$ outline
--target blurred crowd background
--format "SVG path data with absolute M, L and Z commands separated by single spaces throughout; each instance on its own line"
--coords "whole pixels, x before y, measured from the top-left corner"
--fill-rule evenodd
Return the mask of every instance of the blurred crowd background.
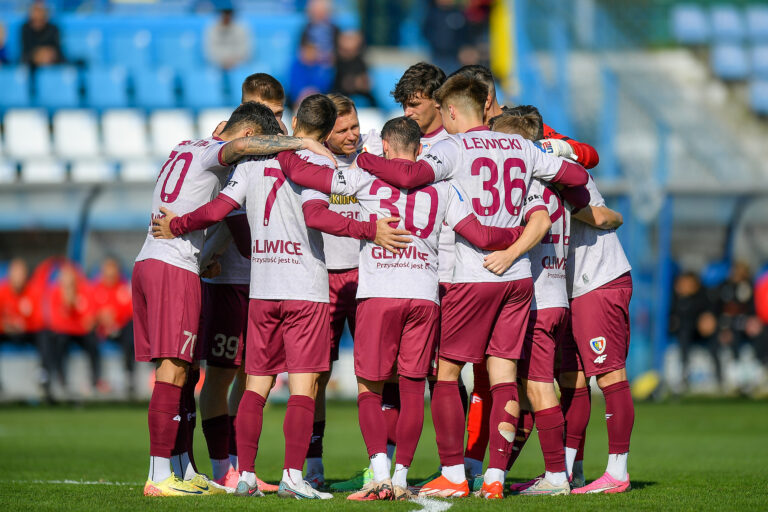
M 633 266 L 635 289 L 631 310 L 633 333 L 628 369 L 640 396 L 686 393 L 740 393 L 761 396 L 768 390 L 768 168 L 764 157 L 768 126 L 768 6 L 757 0 L 49 0 L 0 0 L 0 400 L 144 397 L 151 384 L 149 368 L 133 364 L 129 282 L 132 263 L 146 233 L 152 185 L 170 148 L 180 140 L 206 136 L 239 103 L 242 78 L 254 72 L 269 72 L 284 84 L 288 100 L 285 121 L 290 126 L 290 111 L 307 93 L 336 91 L 351 96 L 357 104 L 363 133 L 402 113 L 390 93 L 406 67 L 421 60 L 433 61 L 448 73 L 465 64 L 484 64 L 494 71 L 500 103 L 536 105 L 551 127 L 597 147 L 602 162 L 593 172 L 610 206 L 624 214 L 625 224 L 618 232 Z M 354 378 L 330 385 L 341 397 L 354 395 Z M 339 364 L 352 364 L 346 351 Z

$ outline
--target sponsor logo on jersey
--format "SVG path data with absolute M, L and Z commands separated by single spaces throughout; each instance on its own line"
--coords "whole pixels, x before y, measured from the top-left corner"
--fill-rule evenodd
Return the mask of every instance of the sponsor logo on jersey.
M 591 349 L 598 355 L 602 354 L 605 350 L 606 346 L 606 339 L 603 337 L 598 337 L 591 339 L 589 344 Z
M 544 256 L 541 261 L 542 268 L 550 270 L 560 270 L 565 269 L 567 258 L 559 258 L 556 256 Z
M 343 173 L 341 169 L 338 169 L 336 172 L 336 176 L 339 183 L 343 185 L 346 185 L 346 181 Z
M 429 153 L 424 156 L 425 161 L 426 160 L 432 160 L 436 164 L 440 165 L 443 163 L 436 155 Z
M 329 199 L 331 204 L 339 204 L 344 205 L 358 203 L 357 198 L 349 196 L 345 196 L 337 194 L 332 194 Z
M 253 246 L 253 254 L 260 254 L 271 253 L 276 254 L 303 255 L 301 247 L 301 243 L 297 242 L 282 240 L 255 240 Z
M 385 249 L 379 246 L 373 246 L 371 250 L 371 255 L 373 259 L 411 259 L 420 260 L 426 262 L 428 257 L 428 253 L 421 252 L 417 251 L 413 245 L 403 249 L 402 248 L 398 254 L 392 254 Z
M 599 356 L 592 362 L 595 364 L 600 364 L 604 363 L 607 357 L 607 354 L 604 354 Z

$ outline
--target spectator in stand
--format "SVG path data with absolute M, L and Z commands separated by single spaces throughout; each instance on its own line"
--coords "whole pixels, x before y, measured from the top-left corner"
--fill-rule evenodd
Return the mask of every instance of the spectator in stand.
M 316 60 L 318 64 L 330 67 L 334 66 L 334 61 L 337 51 L 337 46 L 340 29 L 330 20 L 331 6 L 329 0 L 310 0 L 307 5 L 306 11 L 309 21 L 302 31 L 300 46 L 310 44 L 315 48 L 317 53 Z
M 91 382 L 93 389 L 103 393 L 107 391 L 106 383 L 101 380 L 101 358 L 97 339 L 93 332 L 95 321 L 94 306 L 88 282 L 71 263 L 64 263 L 59 270 L 58 280 L 50 288 L 48 294 L 49 325 L 55 340 L 56 365 L 55 370 L 63 387 L 67 388 L 67 363 L 70 344 L 77 344 L 87 353 L 91 367 Z
M 94 303 L 96 327 L 96 333 L 100 339 L 111 339 L 120 344 L 123 351 L 125 368 L 128 384 L 128 395 L 132 398 L 135 394 L 135 370 L 132 315 L 132 298 L 130 284 L 121 274 L 120 265 L 114 258 L 107 258 L 102 265 L 100 275 L 91 285 L 91 295 Z
M 59 30 L 57 26 L 49 22 L 48 12 L 43 2 L 33 2 L 29 12 L 29 17 L 22 27 L 22 62 L 34 67 L 53 65 L 62 62 Z
M 290 71 L 289 90 L 289 97 L 293 104 L 296 112 L 300 103 L 306 96 L 317 93 L 328 93 L 333 79 L 333 68 L 325 64 L 320 58 L 317 47 L 309 42 L 302 42 L 296 57 L 292 64 Z
M 338 39 L 338 45 L 336 61 L 336 70 L 333 91 L 353 98 L 360 107 L 360 103 L 355 96 L 366 98 L 369 107 L 377 107 L 376 102 L 371 92 L 371 82 L 364 56 L 363 38 L 361 32 L 354 30 L 342 32 Z
M 456 70 L 459 66 L 458 56 L 459 50 L 464 44 L 467 35 L 466 30 L 467 21 L 464 13 L 456 0 L 430 0 L 426 15 L 424 19 L 423 33 L 430 47 L 433 63 L 449 74 Z
M 0 22 L 0 65 L 9 63 L 7 52 L 7 48 L 6 44 L 7 38 L 7 32 L 5 26 Z
M 220 15 L 218 20 L 208 28 L 205 34 L 205 45 L 204 50 L 207 61 L 213 65 L 226 70 L 233 68 L 248 61 L 252 53 L 252 43 L 249 31 L 244 25 L 234 20 L 234 12 L 231 5 L 224 5 L 220 10 Z

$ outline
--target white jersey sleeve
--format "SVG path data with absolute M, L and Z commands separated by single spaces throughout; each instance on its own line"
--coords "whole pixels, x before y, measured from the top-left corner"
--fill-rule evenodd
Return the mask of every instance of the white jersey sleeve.
M 453 178 L 456 171 L 460 163 L 460 141 L 454 136 L 449 136 L 433 145 L 428 153 L 420 159 L 429 164 L 433 171 L 435 176 L 435 182 Z
M 214 138 L 185 141 L 175 147 L 161 169 L 153 191 L 151 218 L 162 216 L 159 208 L 164 207 L 179 215 L 190 213 L 214 198 L 221 178 L 226 175 L 228 168 L 220 159 L 220 152 L 225 142 Z M 145 242 L 135 261 L 154 259 L 200 274 L 200 254 L 206 234 L 201 230 L 192 232 L 173 239 L 155 239 L 152 235 L 150 220 Z

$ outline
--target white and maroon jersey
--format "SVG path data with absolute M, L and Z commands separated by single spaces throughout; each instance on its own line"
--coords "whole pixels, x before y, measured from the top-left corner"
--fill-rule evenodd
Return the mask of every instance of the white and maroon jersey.
M 161 169 L 153 193 L 151 216 L 153 218 L 161 216 L 160 207 L 165 207 L 180 216 L 193 211 L 210 201 L 215 196 L 221 176 L 225 176 L 229 169 L 220 159 L 220 152 L 225 142 L 215 138 L 185 141 L 176 146 Z M 200 274 L 200 254 L 205 238 L 204 231 L 198 230 L 173 239 L 156 239 L 152 236 L 151 221 L 146 239 L 135 261 L 154 259 Z
M 439 281 L 443 283 L 451 283 L 455 261 L 455 232 L 444 221 L 439 238 L 438 261 L 438 269 Z M 419 159 L 423 158 L 429 151 L 433 145 L 449 136 L 448 132 L 441 126 L 438 130 L 424 135 L 420 139 L 422 150 Z
M 286 178 L 276 157 L 252 157 L 238 164 L 229 182 L 221 192 L 241 205 L 245 204 L 251 233 L 250 298 L 268 300 L 302 300 L 316 302 L 329 302 L 329 286 L 323 251 L 323 240 L 320 232 L 306 227 L 301 204 L 315 198 L 328 202 L 328 197 L 320 192 L 299 186 Z M 318 165 L 332 165 L 327 158 L 305 151 L 299 151 L 298 155 Z
M 338 237 L 323 232 L 327 268 L 333 270 L 339 270 L 357 268 L 359 260 L 360 241 L 347 237 Z M 338 169 L 343 173 L 354 163 L 358 155 L 363 152 L 368 152 L 378 156 L 383 155 L 383 149 L 379 132 L 373 130 L 360 136 L 357 150 L 349 155 L 335 155 Z M 330 197 L 330 210 L 352 219 L 360 221 L 360 209 L 356 198 L 333 194 Z
M 532 310 L 552 308 L 569 308 L 569 303 L 566 282 L 566 260 L 568 256 L 570 224 L 571 226 L 570 209 L 564 207 L 563 201 L 555 187 L 538 179 L 533 179 L 530 184 L 526 201 L 526 208 L 538 200 L 542 200 L 546 206 L 552 225 L 549 231 L 540 242 L 529 251 L 532 275 L 534 282 L 534 295 L 531 305 Z
M 574 219 L 571 229 L 570 240 L 570 255 L 566 264 L 568 292 L 571 298 L 583 295 L 617 278 L 632 269 L 624 252 L 615 230 L 605 230 L 599 229 Z M 590 194 L 590 206 L 605 206 L 605 201 L 598 190 L 591 175 L 586 186 Z
M 398 228 L 410 230 L 412 242 L 396 256 L 370 241 L 365 241 L 361 244 L 357 298 L 374 297 L 420 299 L 429 300 L 439 304 L 438 287 L 438 241 L 443 222 L 453 227 L 472 213 L 465 193 L 453 181 L 444 181 L 408 190 L 395 188 L 365 171 L 358 168 L 350 168 L 345 175 L 346 185 L 345 194 L 357 196 L 364 219 L 392 217 L 400 217 Z
M 480 222 L 485 225 L 506 228 L 518 227 L 521 223 L 524 203 L 531 178 L 552 179 L 556 177 L 564 160 L 547 154 L 531 142 L 519 136 L 493 132 L 483 127 L 464 133 L 452 135 L 434 145 L 422 160 L 429 163 L 435 174 L 435 181 L 454 178 L 468 194 L 470 203 Z M 456 235 L 456 260 L 452 282 L 503 282 L 531 277 L 530 263 L 527 255 L 520 258 L 500 277 L 483 267 L 484 258 L 489 252 L 475 247 L 460 236 Z

